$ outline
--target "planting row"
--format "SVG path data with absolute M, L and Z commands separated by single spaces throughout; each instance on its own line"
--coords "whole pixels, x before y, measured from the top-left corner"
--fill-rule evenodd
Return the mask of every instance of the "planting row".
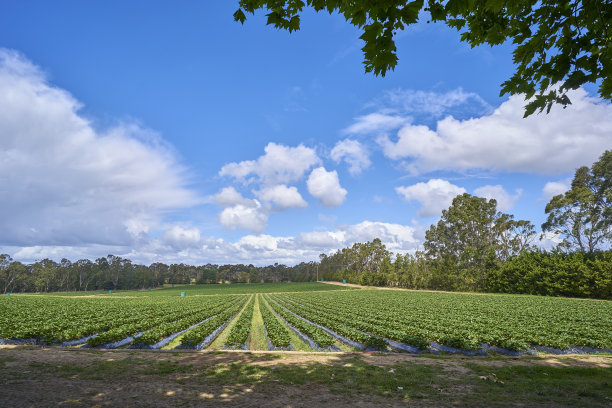
M 54 297 L 16 296 L 9 299 L 0 299 L 0 338 L 10 340 L 29 339 L 45 343 L 62 343 L 94 336 L 88 339 L 89 345 L 99 345 L 116 341 L 128 336 L 143 332 L 140 341 L 146 344 L 152 344 L 168 333 L 186 328 L 228 307 L 244 296 L 214 296 L 172 299 L 126 298 L 66 298 Z
M 273 348 L 288 348 L 295 333 L 314 349 L 326 349 L 344 343 L 360 348 L 404 348 L 403 344 L 422 349 L 434 347 L 445 351 L 449 347 L 472 350 L 494 347 L 513 350 L 524 350 L 535 347 L 550 347 L 563 350 L 581 346 L 585 352 L 612 348 L 612 302 L 510 295 L 482 295 L 376 290 L 355 290 L 349 291 L 182 297 L 97 297 L 85 298 L 26 296 L 0 297 L 0 340 L 16 341 L 27 340 L 41 343 L 116 347 L 130 344 L 134 347 L 162 347 L 178 335 L 182 347 L 202 349 L 209 346 L 216 336 L 236 317 L 224 339 L 226 347 L 245 348 L 251 335 L 255 310 L 259 310 L 263 323 L 256 335 L 265 336 Z
M 431 342 L 462 349 L 478 349 L 483 344 L 519 351 L 534 346 L 547 346 L 565 350 L 575 346 L 608 349 L 612 348 L 612 303 L 599 301 L 508 295 L 477 295 L 417 292 L 364 290 L 355 292 L 313 293 L 306 296 L 299 294 L 274 294 L 274 299 L 288 309 L 313 322 L 324 326 L 350 339 L 367 345 L 371 338 L 363 337 L 369 334 L 426 349 Z

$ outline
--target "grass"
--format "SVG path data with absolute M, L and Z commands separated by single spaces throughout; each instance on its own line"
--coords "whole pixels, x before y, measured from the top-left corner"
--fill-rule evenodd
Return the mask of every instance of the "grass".
M 292 359 L 292 354 L 262 353 L 166 353 L 162 356 L 157 352 L 108 352 L 102 356 L 85 351 L 62 352 L 63 361 L 19 363 L 31 352 L 24 349 L 0 350 L 0 383 L 36 388 L 36 382 L 62 381 L 69 380 L 75 389 L 82 389 L 80 397 L 87 399 L 86 393 L 96 388 L 105 389 L 107 381 L 166 384 L 166 389 L 178 384 L 184 387 L 237 390 L 248 387 L 259 393 L 269 394 L 271 398 L 280 393 L 290 393 L 294 390 L 325 390 L 348 402 L 367 396 L 382 405 L 392 405 L 400 402 L 419 401 L 428 406 L 573 406 L 610 407 L 612 400 L 612 368 L 595 366 L 569 365 L 550 366 L 540 359 L 526 359 L 519 365 L 506 358 L 507 364 L 495 358 L 442 358 L 424 357 L 408 361 L 394 359 L 394 355 L 377 356 L 376 365 L 363 355 L 330 355 L 328 360 Z M 175 404 L 191 405 L 194 401 L 176 399 Z M 9 367 L 6 362 L 18 362 Z
M 72 292 L 30 293 L 24 294 L 13 294 L 20 296 L 26 295 L 43 296 L 98 296 L 103 297 L 142 296 L 149 297 L 180 296 L 181 292 L 186 292 L 186 296 L 201 295 L 247 294 L 263 293 L 300 292 L 344 290 L 355 290 L 355 288 L 349 288 L 338 285 L 317 283 L 318 282 L 280 282 L 278 283 L 256 283 L 208 284 L 176 285 L 173 287 L 169 286 L 162 288 L 158 288 L 151 290 L 113 290 L 111 295 L 107 290 Z
M 477 380 L 471 380 L 475 391 L 473 395 L 468 401 L 473 402 L 484 401 L 483 394 L 486 393 L 486 400 L 489 405 L 502 404 L 511 400 L 517 404 L 534 405 L 539 404 L 581 406 L 612 406 L 612 368 L 524 366 L 510 366 L 493 368 L 475 364 L 469 363 L 465 365 L 477 376 Z
M 0 367 L 2 367 L 8 362 L 13 362 L 17 360 L 13 357 L 7 356 L 9 357 L 0 357 Z
M 435 394 L 435 390 L 429 387 L 432 379 L 442 373 L 442 368 L 421 364 L 402 367 L 384 368 L 366 364 L 357 357 L 342 364 L 334 365 L 315 364 L 263 366 L 247 365 L 240 363 L 227 364 L 214 367 L 199 375 L 211 382 L 221 384 L 275 384 L 301 386 L 313 383 L 327 387 L 332 393 L 347 394 L 368 394 L 403 399 L 423 398 Z
M 268 350 L 268 344 L 266 336 L 264 330 L 264 325 L 262 317 L 260 311 L 260 295 L 255 295 L 255 300 L 252 323 L 249 340 L 249 350 Z
M 304 351 L 309 352 L 314 351 L 309 344 L 304 341 L 292 330 L 288 328 L 288 331 L 290 339 L 290 343 L 296 351 Z M 285 322 L 273 312 L 273 314 L 276 318 L 281 324 L 285 325 Z M 261 295 L 261 301 L 267 303 L 266 299 Z
M 241 309 L 232 320 L 219 334 L 215 340 L 211 343 L 207 349 L 212 350 L 218 350 L 222 349 L 232 329 L 240 317 L 240 316 L 244 311 L 251 300 L 248 300 Z

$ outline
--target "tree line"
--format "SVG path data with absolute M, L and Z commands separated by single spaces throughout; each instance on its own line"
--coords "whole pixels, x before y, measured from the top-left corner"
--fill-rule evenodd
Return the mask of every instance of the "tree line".
M 0 289 L 4 292 L 36 292 L 155 288 L 165 284 L 218 283 L 227 282 L 234 283 L 330 280 L 377 286 L 392 286 L 415 289 L 515 293 L 612 299 L 612 151 L 607 151 L 591 166 L 577 169 L 569 191 L 551 198 L 545 210 L 548 217 L 541 230 L 556 236 L 560 241 L 556 248 L 547 252 L 536 248 L 535 243 L 538 238 L 533 224 L 526 220 L 516 220 L 513 215 L 500 212 L 494 199 L 489 200 L 465 193 L 454 198 L 450 207 L 442 212 L 440 220 L 426 231 L 423 249 L 412 254 L 392 254 L 379 239 L 338 250 L 332 254 L 321 254 L 318 262 L 303 262 L 294 266 L 278 264 L 265 266 L 208 264 L 196 266 L 181 264 L 154 263 L 148 266 L 136 264 L 127 259 L 112 255 L 91 261 L 84 259 L 73 262 L 63 258 L 59 263 L 48 258 L 28 265 L 13 260 L 7 255 L 0 255 Z

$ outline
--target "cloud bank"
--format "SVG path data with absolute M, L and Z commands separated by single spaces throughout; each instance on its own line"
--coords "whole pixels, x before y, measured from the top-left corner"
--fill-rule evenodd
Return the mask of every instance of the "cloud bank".
M 385 155 L 392 160 L 404 160 L 413 173 L 425 173 L 437 170 L 443 170 L 463 172 L 483 169 L 500 172 L 533 173 L 546 175 L 567 173 L 580 166 L 594 162 L 604 150 L 612 147 L 612 105 L 589 96 L 582 88 L 569 94 L 573 104 L 564 109 L 556 105 L 548 115 L 542 114 L 523 119 L 525 100 L 520 96 L 512 96 L 489 115 L 461 121 L 450 116 L 438 121 L 435 130 L 423 125 L 407 125 L 401 128 L 393 140 L 388 135 L 379 136 L 378 141 Z
M 157 135 L 135 124 L 122 124 L 107 130 L 96 129 L 91 122 L 80 114 L 81 104 L 68 92 L 51 85 L 38 67 L 16 52 L 0 48 L 0 189 L 1 193 L 0 212 L 8 216 L 0 217 L 0 245 L 30 246 L 37 245 L 127 245 L 146 238 L 149 231 L 159 223 L 162 213 L 199 203 L 199 197 L 189 189 L 186 170 L 178 161 L 171 149 L 165 146 Z

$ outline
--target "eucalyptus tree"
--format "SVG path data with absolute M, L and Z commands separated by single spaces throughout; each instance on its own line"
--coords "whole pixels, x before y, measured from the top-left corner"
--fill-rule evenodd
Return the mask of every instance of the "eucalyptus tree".
M 576 171 L 569 190 L 563 194 L 554 196 L 547 205 L 545 210 L 548 215 L 547 221 L 542 225 L 542 230 L 546 232 L 553 232 L 563 237 L 561 248 L 571 250 L 575 249 L 583 253 L 592 253 L 599 249 L 609 249 L 612 242 L 612 149 L 604 152 L 598 161 L 594 163 L 590 169 L 586 166 L 580 167 Z
M 9 255 L 5 254 L 0 254 L 0 284 L 4 294 L 11 292 L 12 288 L 18 284 L 20 279 L 27 274 L 27 268 L 21 262 L 13 261 Z
M 426 255 L 438 268 L 438 286 L 449 285 L 448 289 L 475 290 L 485 290 L 487 269 L 524 250 L 531 247 L 530 241 L 535 235 L 534 227 L 529 221 L 515 220 L 512 215 L 498 212 L 496 200 L 477 197 L 465 193 L 454 198 L 450 207 L 442 212 L 441 218 L 436 225 L 431 225 L 426 232 L 424 246 Z

